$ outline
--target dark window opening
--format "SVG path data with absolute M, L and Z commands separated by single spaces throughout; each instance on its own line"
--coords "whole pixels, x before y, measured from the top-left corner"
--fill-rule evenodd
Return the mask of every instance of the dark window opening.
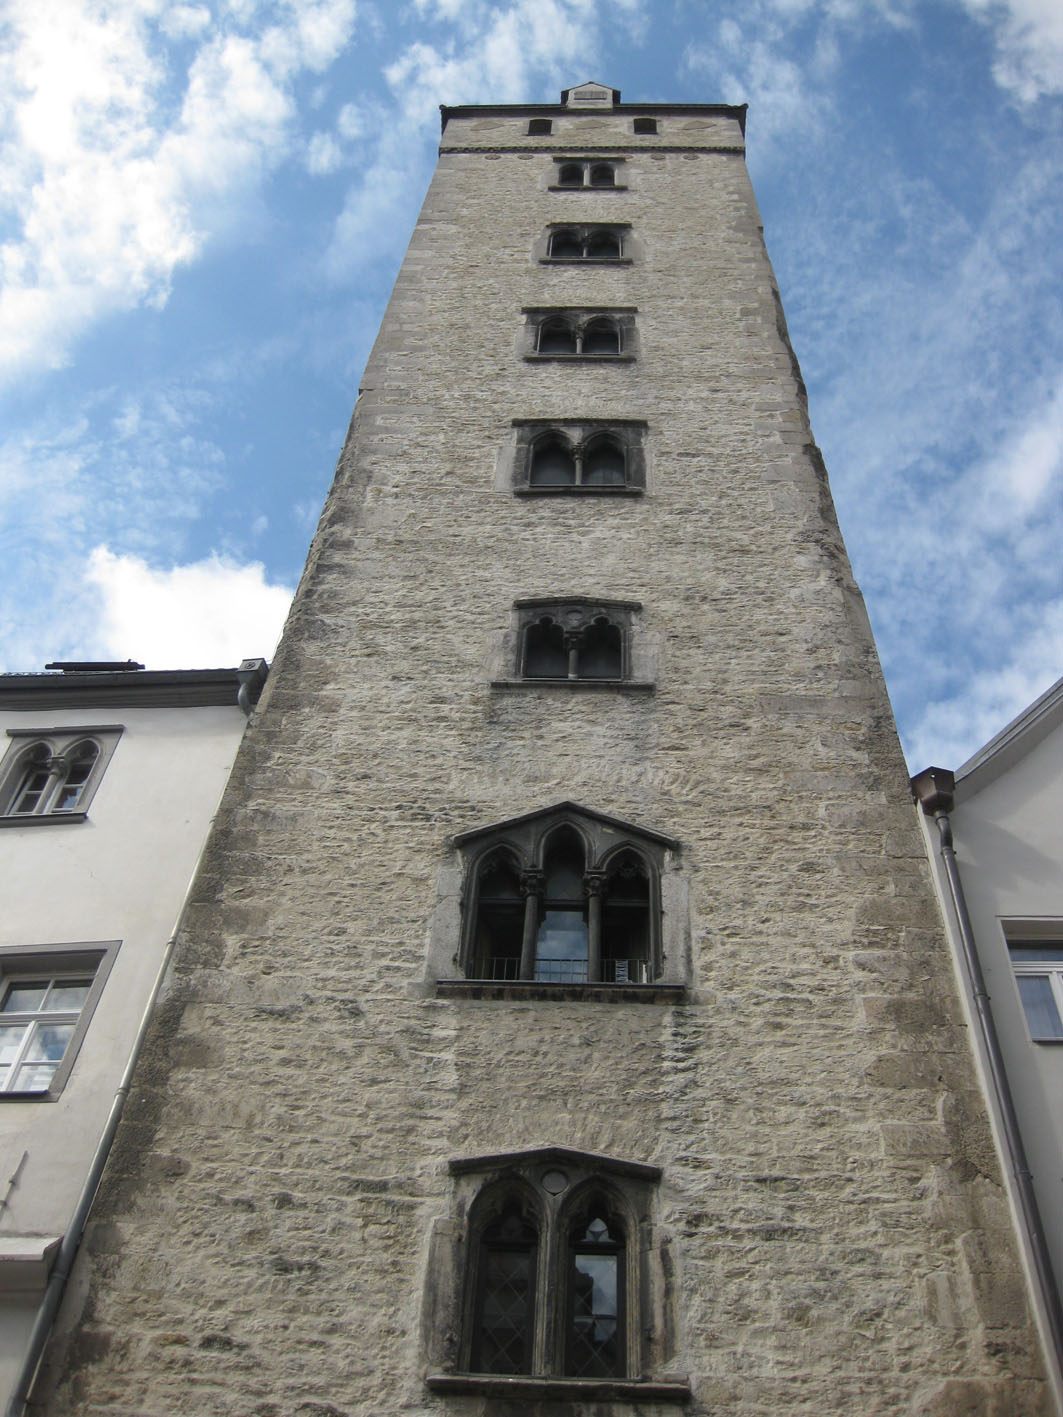
M 643 117 L 633 119 L 633 132 L 636 134 L 643 134 L 654 135 L 658 133 L 658 121 L 654 118 Z
M 560 166 L 557 176 L 557 185 L 563 187 L 582 187 L 584 183 L 584 169 L 582 164 L 576 163 L 568 163 Z
M 479 875 L 479 908 L 475 943 L 476 971 L 481 977 L 499 979 L 519 979 L 525 908 L 524 897 L 518 871 L 511 860 L 503 853 L 496 853 L 482 866 Z
M 564 320 L 548 320 L 539 327 L 538 352 L 544 354 L 576 354 L 578 350 L 577 334 Z
M 622 640 L 620 628 L 603 617 L 598 617 L 585 631 L 578 652 L 579 678 L 619 679 L 622 674 Z
M 552 120 L 543 118 L 533 118 L 529 120 L 527 131 L 528 136 L 541 135 L 550 135 L 552 132 Z
M 568 445 L 556 439 L 548 439 L 537 444 L 532 457 L 529 483 L 534 486 L 557 486 L 574 485 L 577 480 L 576 460 Z
M 584 252 L 584 259 L 592 260 L 621 259 L 621 241 L 616 232 L 599 231 L 590 235 L 585 245 Z
M 588 355 L 616 356 L 621 352 L 620 330 L 613 321 L 606 319 L 591 320 L 582 333 L 581 352 Z
M 567 678 L 569 670 L 569 657 L 562 627 L 553 620 L 547 617 L 528 626 L 525 639 L 524 666 L 524 678 Z
M 584 244 L 576 232 L 568 230 L 554 231 L 550 239 L 549 248 L 549 255 L 555 259 L 584 259 Z
M 622 983 L 645 982 L 650 978 L 651 945 L 650 922 L 650 883 L 645 864 L 636 853 L 624 850 L 608 869 L 602 915 L 602 978 L 608 982 Z
M 615 170 L 611 164 L 599 163 L 591 166 L 589 172 L 589 185 L 599 188 L 615 186 Z
M 583 451 L 581 461 L 581 481 L 587 486 L 622 486 L 626 481 L 626 461 L 623 449 L 611 438 L 598 438 Z

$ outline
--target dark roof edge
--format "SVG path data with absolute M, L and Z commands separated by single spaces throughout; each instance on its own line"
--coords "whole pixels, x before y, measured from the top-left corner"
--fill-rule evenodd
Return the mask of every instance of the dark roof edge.
M 269 671 L 265 659 L 248 659 L 236 668 L 188 670 L 55 672 L 49 673 L 0 674 L 0 709 L 10 711 L 115 706 L 173 707 L 236 706 L 242 685 L 246 684 L 250 704 L 257 703 Z
M 504 104 L 440 106 L 442 132 L 450 119 L 479 115 L 498 116 L 566 116 L 576 112 L 594 113 L 598 115 L 609 112 L 622 112 L 631 116 L 676 114 L 725 116 L 737 119 L 744 136 L 748 105 L 669 103 L 617 103 L 607 109 L 603 106 L 583 109 L 574 109 L 562 104 Z

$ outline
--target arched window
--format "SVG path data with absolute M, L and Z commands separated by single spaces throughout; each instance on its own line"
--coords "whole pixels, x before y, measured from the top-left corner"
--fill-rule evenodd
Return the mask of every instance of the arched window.
M 462 946 L 466 979 L 536 982 L 547 984 L 650 984 L 659 976 L 661 959 L 659 874 L 665 837 L 656 842 L 648 835 L 574 807 L 533 814 L 491 839 L 471 859 L 466 890 L 466 943 Z
M 622 259 L 623 233 L 626 227 L 612 227 L 594 226 L 572 227 L 567 226 L 550 232 L 547 240 L 546 255 L 548 260 L 560 260 L 615 261 Z
M 611 164 L 603 163 L 591 164 L 589 171 L 589 185 L 593 187 L 613 187 L 615 183 L 615 170 Z
M 444 1369 L 428 1373 L 428 1387 L 440 1393 L 479 1395 L 493 1411 L 496 1398 L 507 1411 L 571 1408 L 596 1412 L 631 1403 L 683 1402 L 690 1398 L 689 1384 L 661 1373 L 675 1357 L 675 1298 L 668 1232 L 654 1220 L 660 1167 L 566 1148 L 551 1147 L 450 1160 L 455 1223 L 436 1229 L 431 1242 L 425 1330 L 433 1363 Z M 452 1340 L 457 1306 L 462 1315 L 456 1355 Z M 500 1385 L 498 1375 L 519 1380 Z
M 556 983 L 585 983 L 588 979 L 589 939 L 584 847 L 579 836 L 571 827 L 561 828 L 551 839 L 544 860 L 540 921 L 535 943 L 535 979 Z
M 540 324 L 537 344 L 538 352 L 544 354 L 575 354 L 579 351 L 576 333 L 569 323 L 562 319 L 549 319 Z
M 548 250 L 551 258 L 561 260 L 583 259 L 584 253 L 584 244 L 578 232 L 566 229 L 553 232 L 550 237 Z
M 610 436 L 601 436 L 592 439 L 580 452 L 579 461 L 580 483 L 589 486 L 623 486 L 626 481 L 626 462 L 623 448 Z
M 583 631 L 577 653 L 578 677 L 586 679 L 621 679 L 623 671 L 623 643 L 620 627 L 603 616 L 599 616 Z
M 581 352 L 586 355 L 599 355 L 614 356 L 620 354 L 621 342 L 619 329 L 614 321 L 608 318 L 597 318 L 588 322 L 582 333 L 581 344 Z
M 512 857 L 506 852 L 495 852 L 488 856 L 480 867 L 477 882 L 478 903 L 474 969 L 475 976 L 487 979 L 519 979 L 525 910 L 525 900 L 518 869 Z
M 580 163 L 564 163 L 560 167 L 557 174 L 557 185 L 563 187 L 582 187 L 584 183 L 584 165 Z
M 569 671 L 569 658 L 562 626 L 547 615 L 531 624 L 526 628 L 523 661 L 523 672 L 525 678 L 567 678 Z
M 537 441 L 531 460 L 530 481 L 531 486 L 562 486 L 575 484 L 577 480 L 576 462 L 572 449 L 558 435 Z
M 621 238 L 615 231 L 603 230 L 598 230 L 593 232 L 588 236 L 584 246 L 584 259 L 593 260 L 604 260 L 621 259 Z
M 651 925 L 651 884 L 649 868 L 640 853 L 628 848 L 616 855 L 609 864 L 606 877 L 602 914 L 601 974 L 604 981 L 615 983 L 647 983 L 650 977 L 652 950 Z
M 610 1212 L 602 1197 L 594 1196 L 569 1225 L 568 1242 L 567 1302 L 564 1371 L 567 1376 L 589 1378 L 620 1377 L 626 1373 L 624 1305 L 626 1269 L 625 1239 L 621 1223 Z
M 506 1200 L 499 1213 L 480 1233 L 477 1259 L 476 1296 L 470 1359 L 471 1371 L 491 1374 L 528 1374 L 532 1372 L 535 1323 L 535 1287 L 539 1233 L 517 1195 Z
M 93 739 L 70 737 L 60 741 L 39 740 L 20 749 L 0 794 L 0 815 L 21 818 L 40 817 L 75 813 L 83 809 L 85 796 L 101 753 L 100 744 Z

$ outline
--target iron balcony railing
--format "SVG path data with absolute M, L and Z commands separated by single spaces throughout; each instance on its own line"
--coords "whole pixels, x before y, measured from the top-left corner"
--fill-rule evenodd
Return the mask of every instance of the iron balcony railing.
M 544 959 L 536 961 L 534 979 L 539 982 L 575 984 L 588 983 L 588 964 L 586 959 Z M 608 959 L 601 960 L 601 982 L 622 984 L 627 983 L 645 984 L 651 981 L 649 961 L 641 959 Z M 495 981 L 520 980 L 520 959 L 513 956 L 480 958 L 474 961 L 468 978 Z

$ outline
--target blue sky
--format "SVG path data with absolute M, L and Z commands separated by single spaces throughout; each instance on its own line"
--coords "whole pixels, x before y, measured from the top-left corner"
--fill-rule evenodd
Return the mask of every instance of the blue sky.
M 0 82 L 0 667 L 30 671 L 53 659 L 135 657 L 153 668 L 209 666 L 272 651 L 334 468 L 365 360 L 435 160 L 440 102 L 556 102 L 560 88 L 592 77 L 621 88 L 626 101 L 749 102 L 748 160 L 848 548 L 864 592 L 910 764 L 956 766 L 1059 675 L 1063 644 L 1063 313 L 1058 292 L 1063 231 L 1063 9 L 1056 0 L 416 0 L 385 6 L 365 0 L 1 0 Z

